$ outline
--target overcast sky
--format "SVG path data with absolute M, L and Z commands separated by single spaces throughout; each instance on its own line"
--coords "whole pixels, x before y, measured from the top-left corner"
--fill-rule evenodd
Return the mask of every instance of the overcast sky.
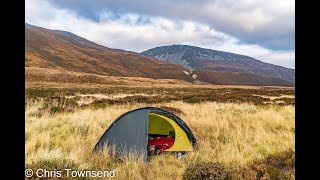
M 26 0 L 26 23 L 47 28 L 68 31 L 107 47 L 141 52 L 148 49 L 159 46 L 177 44 L 183 44 L 196 46 L 247 55 L 263 61 L 291 68 L 295 68 L 295 0 L 198 0 L 194 1 L 188 0 L 99 0 L 92 1 L 88 0 Z

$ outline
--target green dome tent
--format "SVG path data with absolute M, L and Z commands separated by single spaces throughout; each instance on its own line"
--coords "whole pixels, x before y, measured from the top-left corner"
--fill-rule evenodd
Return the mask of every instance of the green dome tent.
M 174 136 L 174 144 L 168 149 L 163 151 L 176 152 L 184 152 L 193 151 L 197 146 L 196 140 L 190 129 L 185 122 L 175 115 L 160 108 L 150 107 L 144 107 L 146 108 L 141 108 L 130 111 L 123 114 L 112 123 L 102 136 L 94 148 L 94 152 L 102 150 L 106 148 L 113 149 L 116 155 L 127 155 L 130 153 L 134 153 L 140 157 L 147 157 L 148 137 L 167 136 L 173 132 Z

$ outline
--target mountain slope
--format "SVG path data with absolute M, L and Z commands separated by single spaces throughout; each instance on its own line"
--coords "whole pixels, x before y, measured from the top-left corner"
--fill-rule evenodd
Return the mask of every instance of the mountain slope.
M 81 77 L 78 82 L 85 82 L 89 79 L 93 82 L 103 82 L 98 78 L 94 78 L 90 74 L 95 75 L 129 77 L 138 77 L 158 79 L 173 79 L 182 80 L 189 83 L 204 84 L 208 83 L 215 84 L 226 85 L 293 86 L 292 74 L 291 70 L 277 66 L 278 69 L 274 70 L 274 65 L 265 66 L 261 69 L 250 68 L 250 64 L 257 64 L 258 67 L 262 62 L 254 60 L 245 60 L 246 64 L 237 62 L 238 60 L 231 61 L 232 59 L 227 62 L 219 57 L 225 57 L 221 55 L 214 54 L 210 51 L 190 46 L 180 46 L 154 48 L 141 54 L 117 49 L 108 48 L 87 40 L 69 32 L 55 30 L 51 30 L 27 24 L 25 24 L 25 59 L 27 75 L 33 75 L 26 78 L 27 81 L 38 80 L 64 82 L 63 78 L 68 79 L 68 82 L 74 81 L 76 76 Z M 268 74 L 279 74 L 276 76 L 268 76 Z M 74 72 L 78 73 L 77 75 L 67 72 Z M 46 71 L 52 73 L 42 73 Z M 159 61 L 160 58 L 165 61 Z M 288 71 L 286 74 L 282 72 Z M 189 72 L 191 68 L 192 72 Z
M 185 45 L 173 45 L 171 46 L 167 46 L 157 47 L 143 52 L 140 54 L 166 62 L 170 62 L 184 66 L 195 73 L 197 71 L 200 80 L 212 83 L 234 84 L 244 84 L 242 83 L 253 85 L 280 85 L 293 86 L 295 79 L 295 70 L 271 64 L 265 63 L 256 59 L 246 56 L 225 52 Z
M 159 61 L 149 57 L 141 56 L 140 54 L 117 49 L 113 49 L 102 46 L 68 32 L 54 30 L 50 30 L 43 28 L 27 24 L 25 24 L 25 49 L 26 67 L 39 68 L 47 68 L 65 71 L 88 73 L 100 75 L 113 76 L 138 77 L 142 77 L 158 79 L 178 79 L 193 83 L 193 78 L 183 73 L 183 71 L 187 69 L 180 65 Z

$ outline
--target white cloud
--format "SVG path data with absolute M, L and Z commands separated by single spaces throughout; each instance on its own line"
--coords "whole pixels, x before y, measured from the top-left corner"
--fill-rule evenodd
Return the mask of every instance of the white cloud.
M 45 1 L 29 0 L 26 3 L 26 22 L 35 25 L 51 29 L 57 29 L 71 32 L 87 39 L 108 47 L 135 51 L 140 52 L 158 46 L 176 44 L 186 44 L 237 53 L 250 56 L 263 61 L 287 67 L 294 68 L 294 50 L 290 51 L 276 51 L 264 48 L 258 45 L 246 44 L 241 44 L 238 39 L 227 34 L 216 30 L 210 26 L 202 23 L 184 20 L 172 20 L 158 16 L 151 16 L 148 23 L 137 23 L 140 16 L 137 14 L 124 14 L 119 18 L 112 18 L 111 12 L 105 12 L 100 15 L 100 21 L 96 22 L 86 18 L 82 17 L 71 11 L 57 8 Z M 262 12 L 257 11 L 257 16 L 261 16 L 259 22 L 268 21 L 268 18 L 264 16 Z M 248 26 L 249 30 L 256 27 L 254 20 L 250 20 L 253 25 Z M 249 5 L 252 2 L 248 1 Z
M 267 0 L 269 1 L 261 0 L 218 0 L 216 1 L 210 1 L 203 5 L 202 9 L 198 14 L 213 20 L 217 20 L 227 22 L 232 25 L 237 26 L 244 29 L 245 31 L 252 32 L 258 29 L 263 28 L 273 23 L 275 19 L 285 17 L 287 16 L 294 17 L 290 20 L 294 21 L 295 11 L 294 13 L 295 0 L 280 0 L 282 1 L 274 0 Z M 273 26 L 273 28 L 278 28 L 277 26 Z

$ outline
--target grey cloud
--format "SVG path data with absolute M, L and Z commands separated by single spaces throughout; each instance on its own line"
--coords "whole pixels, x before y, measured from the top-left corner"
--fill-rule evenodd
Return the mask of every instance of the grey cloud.
M 160 16 L 172 19 L 181 19 L 194 21 L 207 24 L 213 28 L 236 37 L 243 42 L 249 43 L 258 44 L 271 49 L 294 49 L 294 13 L 290 12 L 286 13 L 281 9 L 277 10 L 276 7 L 279 4 L 274 4 L 275 8 L 271 8 L 272 4 L 269 4 L 270 7 L 262 7 L 266 4 L 253 3 L 249 4 L 245 2 L 228 0 L 220 1 L 199 0 L 195 1 L 179 0 L 174 1 L 166 0 L 157 1 L 143 0 L 137 0 L 133 1 L 129 0 L 97 0 L 92 3 L 92 1 L 78 0 L 48 0 L 54 5 L 61 8 L 66 8 L 77 12 L 79 16 L 84 16 L 95 21 L 99 21 L 99 14 L 105 11 L 110 11 L 114 14 L 115 18 L 119 17 L 122 13 L 134 13 L 146 16 Z M 240 21 L 248 21 L 248 24 Z M 149 21 L 143 21 L 145 24 Z M 269 22 L 262 22 L 264 21 L 271 21 Z M 252 25 L 252 31 L 250 29 Z

